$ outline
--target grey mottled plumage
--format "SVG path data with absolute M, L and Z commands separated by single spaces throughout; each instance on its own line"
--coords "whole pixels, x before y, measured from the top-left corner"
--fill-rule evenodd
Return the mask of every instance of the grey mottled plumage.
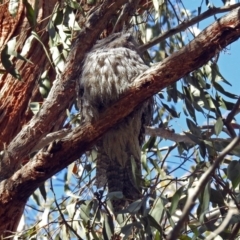
M 128 89 L 134 79 L 148 68 L 138 53 L 138 45 L 130 33 L 117 33 L 97 42 L 86 56 L 81 77 L 79 83 L 80 106 L 84 121 L 92 121 L 98 118 L 100 112 L 106 109 L 114 102 L 118 100 L 120 95 Z M 96 145 L 97 153 L 97 170 L 96 183 L 97 187 L 103 187 L 107 182 L 109 192 L 118 191 L 122 191 L 125 197 L 125 200 L 116 200 L 112 201 L 115 211 L 122 209 L 126 204 L 141 198 L 141 190 L 137 183 L 140 179 L 141 175 L 141 147 L 144 130 L 143 124 L 148 124 L 151 117 L 151 107 L 152 101 L 148 100 L 137 108 L 119 124 L 108 131 Z

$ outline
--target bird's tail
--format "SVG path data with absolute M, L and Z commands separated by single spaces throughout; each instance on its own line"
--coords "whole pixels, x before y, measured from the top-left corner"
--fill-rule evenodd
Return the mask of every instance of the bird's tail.
M 122 192 L 124 196 L 124 198 L 120 199 L 112 199 L 112 203 L 115 214 L 127 206 L 131 203 L 141 198 L 141 188 L 138 184 L 140 178 L 140 174 L 141 172 L 139 166 L 138 166 L 132 162 L 133 160 L 132 161 L 128 161 L 126 166 L 124 167 L 123 167 L 119 164 L 115 163 L 114 165 L 109 165 L 106 172 L 108 187 L 109 192 Z

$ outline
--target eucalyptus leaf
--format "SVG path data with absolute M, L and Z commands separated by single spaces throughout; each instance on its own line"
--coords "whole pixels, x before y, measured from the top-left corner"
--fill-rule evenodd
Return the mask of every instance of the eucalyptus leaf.
M 222 132 L 223 126 L 224 125 L 222 119 L 223 118 L 218 118 L 215 124 L 214 125 L 214 129 L 215 133 L 217 136 Z
M 227 172 L 227 176 L 229 180 L 231 180 L 234 190 L 240 182 L 240 161 L 234 160 L 228 165 Z

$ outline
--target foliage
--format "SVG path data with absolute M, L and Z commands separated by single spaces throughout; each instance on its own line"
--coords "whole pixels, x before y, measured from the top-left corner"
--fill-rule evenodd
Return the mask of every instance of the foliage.
M 239 201 L 240 166 L 238 158 L 240 154 L 239 145 L 228 151 L 214 171 L 205 180 L 206 184 L 199 185 L 204 175 L 236 135 L 235 130 L 239 128 L 238 124 L 234 122 L 234 118 L 237 113 L 234 109 L 239 108 L 239 101 L 236 95 L 225 90 L 225 86 L 232 84 L 222 75 L 218 65 L 218 59 L 222 53 L 216 53 L 216 57 L 197 70 L 186 75 L 176 83 L 159 92 L 155 97 L 155 106 L 153 118 L 153 127 L 156 135 L 147 133 L 146 140 L 142 148 L 142 176 L 143 193 L 142 198 L 130 205 L 115 217 L 112 212 L 111 199 L 124 197 L 121 192 L 108 193 L 106 188 L 98 190 L 94 185 L 96 154 L 93 149 L 82 156 L 67 168 L 54 176 L 35 191 L 29 200 L 23 217 L 19 227 L 19 236 L 25 239 L 43 238 L 56 239 L 165 239 L 175 227 L 177 222 L 184 213 L 185 207 L 189 207 L 187 199 L 198 187 L 199 193 L 190 205 L 186 220 L 179 233 L 179 239 L 211 239 L 216 236 L 220 239 L 230 239 L 232 226 L 239 223 L 239 216 L 238 211 L 230 211 L 231 207 L 237 210 Z M 61 74 L 73 41 L 84 24 L 85 18 L 89 11 L 99 1 L 91 1 L 81 4 L 75 1 L 69 0 L 56 7 L 48 20 L 47 31 L 49 35 L 49 46 L 42 44 L 43 50 L 51 64 L 56 74 Z M 137 8 L 137 14 L 131 17 L 130 22 L 135 30 L 139 32 L 139 37 L 143 44 L 148 42 L 153 38 L 161 35 L 194 18 L 201 16 L 203 9 L 215 7 L 208 0 L 196 7 L 198 11 L 191 11 L 183 5 L 188 1 L 168 1 L 153 0 L 152 3 L 148 1 L 140 1 L 142 5 Z M 193 24 L 189 27 L 177 32 L 162 40 L 149 49 L 145 56 L 152 65 L 163 60 L 189 43 L 201 31 Z M 25 61 L 24 54 L 17 54 L 14 50 L 15 39 L 11 39 L 1 53 L 2 64 L 14 77 L 22 79 L 12 62 L 13 57 Z M 27 18 L 33 30 L 26 43 L 26 52 L 30 47 L 33 39 L 42 43 L 41 37 L 36 30 L 36 18 L 38 9 L 30 5 L 27 0 L 25 2 Z M 39 92 L 45 100 L 53 84 L 48 74 L 48 69 L 43 70 L 39 83 Z M 73 128 L 79 125 L 79 115 L 77 107 L 74 103 L 71 108 L 67 110 L 65 126 Z M 32 111 L 36 114 L 40 108 L 41 101 L 31 103 Z M 168 138 L 167 134 L 157 134 L 157 130 L 162 128 L 172 135 L 173 139 Z M 18 5 L 16 0 L 9 10 L 14 15 L 18 11 L 13 7 Z M 112 19 L 113 23 L 105 30 L 108 34 L 118 19 Z M 226 110 L 232 113 L 225 117 Z

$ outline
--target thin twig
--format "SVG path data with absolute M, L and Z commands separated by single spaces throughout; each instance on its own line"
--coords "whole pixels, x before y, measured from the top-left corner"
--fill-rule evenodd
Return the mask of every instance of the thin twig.
M 231 124 L 232 121 L 236 114 L 238 114 L 240 110 L 240 97 L 238 100 L 231 111 L 228 115 L 226 119 L 227 120 L 222 121 L 224 122 L 224 124 L 228 130 L 231 135 L 232 138 L 236 137 L 236 131 L 235 133 L 234 128 Z
M 210 168 L 204 173 L 203 174 L 196 185 L 194 189 L 189 189 L 188 194 L 188 196 L 186 204 L 183 210 L 181 218 L 179 220 L 173 230 L 167 238 L 167 240 L 175 240 L 177 239 L 184 224 L 192 208 L 192 203 L 194 203 L 202 189 L 207 183 L 217 167 L 218 167 L 220 163 L 229 152 L 234 149 L 236 145 L 240 143 L 240 138 L 236 136 L 233 140 L 222 152 L 215 160 Z
M 145 130 L 146 135 L 154 136 L 158 136 L 165 139 L 170 140 L 171 140 L 178 143 L 178 142 L 182 142 L 190 144 L 195 144 L 188 136 L 181 134 L 173 133 L 175 132 L 168 129 L 161 128 L 147 127 L 146 127 Z
M 240 223 L 236 223 L 238 224 L 235 224 L 232 230 L 232 233 L 228 239 L 229 240 L 235 240 L 237 235 L 239 235 Z
M 50 182 L 51 186 L 51 190 L 54 196 L 54 201 L 58 210 L 59 213 L 62 219 L 62 220 L 66 226 L 67 227 L 72 231 L 79 240 L 83 240 L 79 235 L 72 227 L 65 219 L 64 215 L 61 210 L 57 202 L 55 193 L 53 189 L 52 180 Z
M 71 131 L 71 129 L 65 129 L 66 128 L 59 130 L 60 131 L 50 133 L 48 134 L 39 141 L 37 145 L 33 148 L 32 152 L 33 152 L 37 151 L 41 149 L 45 146 L 49 144 L 54 141 L 58 140 L 67 136 Z
M 227 124 L 231 123 L 231 122 L 236 114 L 238 114 L 240 110 L 240 96 L 239 98 L 231 111 L 228 115 L 225 121 L 225 123 L 229 123 Z
M 167 153 L 166 154 L 162 160 L 162 163 L 160 168 L 163 169 L 164 168 L 164 164 L 169 155 L 171 151 L 175 149 L 177 147 L 177 143 L 176 143 L 173 145 L 168 147 Z

